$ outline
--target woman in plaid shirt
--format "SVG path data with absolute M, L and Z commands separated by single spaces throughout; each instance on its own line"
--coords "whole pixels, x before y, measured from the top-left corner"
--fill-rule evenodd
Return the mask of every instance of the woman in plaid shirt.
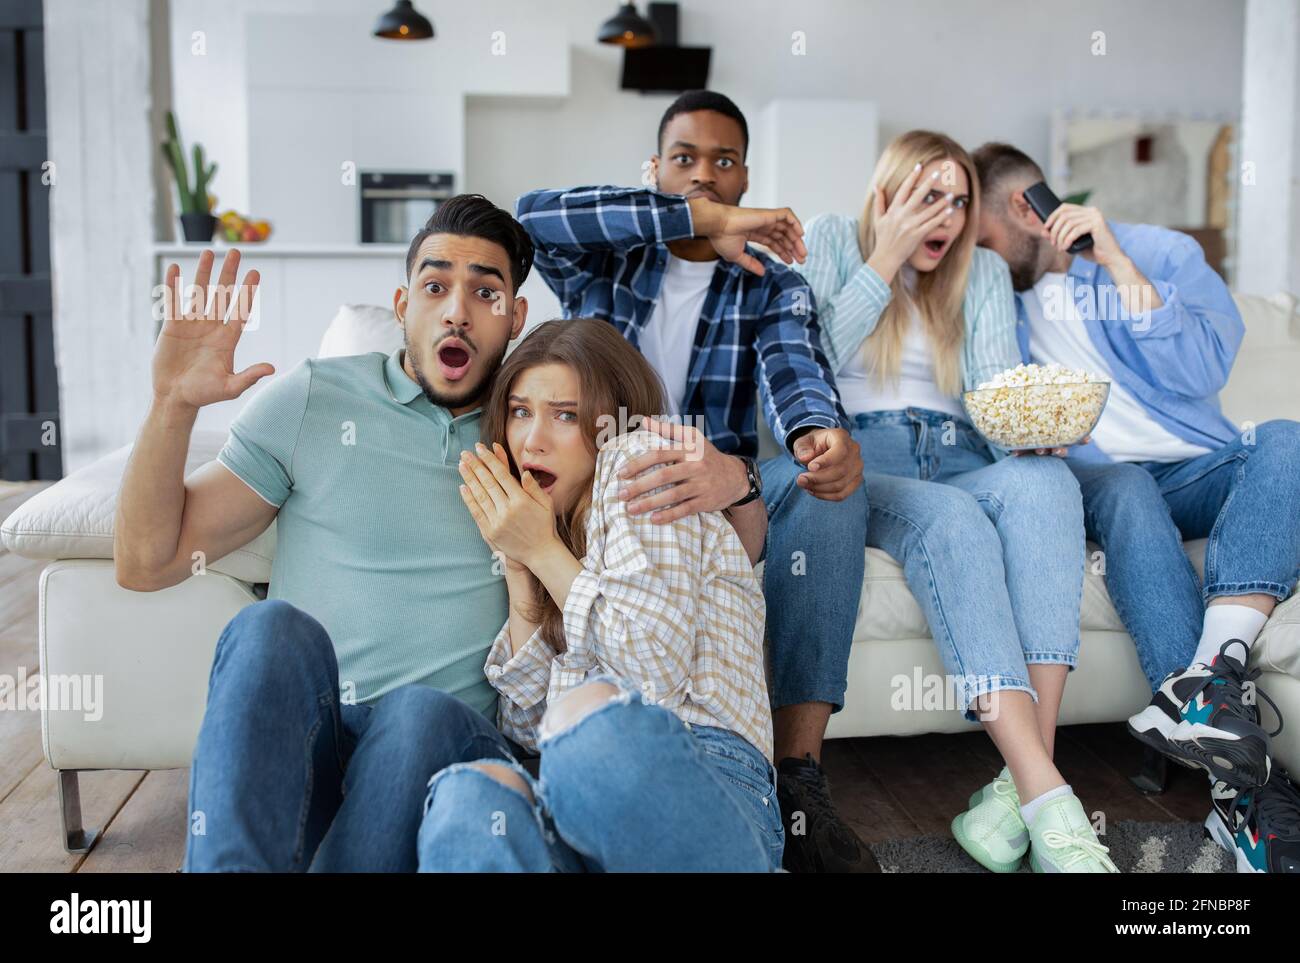
M 589 318 L 546 322 L 504 362 L 483 415 L 483 445 L 462 460 L 462 497 L 505 572 L 510 598 L 510 617 L 489 652 L 485 672 L 500 696 L 499 725 L 518 744 L 541 753 L 539 780 L 519 766 L 492 760 L 453 765 L 432 778 L 419 840 L 421 870 L 774 871 L 780 867 L 785 837 L 775 794 L 771 717 L 763 663 L 764 600 L 753 570 L 764 532 L 734 528 L 722 512 L 697 513 L 665 525 L 628 512 L 618 473 L 629 460 L 669 441 L 652 430 L 627 430 L 663 410 L 660 381 L 638 351 L 609 324 Z

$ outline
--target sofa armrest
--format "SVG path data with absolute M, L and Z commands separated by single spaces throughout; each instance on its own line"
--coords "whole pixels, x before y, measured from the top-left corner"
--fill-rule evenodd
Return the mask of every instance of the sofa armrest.
M 47 760 L 54 769 L 162 769 L 188 767 L 206 703 L 207 687 L 215 646 L 225 626 L 240 609 L 258 600 L 250 585 L 210 571 L 158 592 L 136 593 L 118 586 L 111 560 L 57 560 L 44 570 L 39 585 L 39 649 L 41 670 L 51 693 L 72 693 L 80 697 L 42 707 L 42 743 Z
M 0 526 L 0 537 L 8 550 L 27 558 L 50 560 L 73 558 L 106 559 L 113 558 L 113 529 L 117 498 L 131 446 L 126 446 L 75 472 L 24 502 Z M 250 583 L 269 582 L 276 537 L 274 524 L 245 546 L 208 565 L 208 570 Z M 185 466 L 186 474 L 214 459 L 225 441 L 224 432 L 195 431 Z

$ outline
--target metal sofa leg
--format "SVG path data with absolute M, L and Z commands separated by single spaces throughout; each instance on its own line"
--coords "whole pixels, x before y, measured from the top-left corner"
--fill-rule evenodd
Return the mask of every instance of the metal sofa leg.
M 1167 757 L 1154 748 L 1144 747 L 1141 768 L 1138 774 L 1129 777 L 1132 784 L 1142 793 L 1146 795 L 1153 795 L 1165 792 L 1167 784 Z
M 83 854 L 89 852 L 99 837 L 99 830 L 85 830 L 82 825 L 82 818 L 77 770 L 59 770 L 59 797 L 65 850 L 71 854 Z

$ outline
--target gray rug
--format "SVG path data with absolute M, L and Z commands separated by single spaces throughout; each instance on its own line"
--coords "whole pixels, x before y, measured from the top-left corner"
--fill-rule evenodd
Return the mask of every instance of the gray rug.
M 1109 856 L 1123 873 L 1205 873 L 1236 872 L 1233 857 L 1212 841 L 1204 838 L 1202 824 L 1190 822 L 1139 822 L 1126 820 L 1110 825 L 1100 841 L 1110 849 Z M 951 836 L 924 836 L 881 842 L 870 847 L 885 872 L 910 873 L 983 873 L 987 871 L 967 855 Z M 1027 856 L 1020 871 L 1030 872 Z

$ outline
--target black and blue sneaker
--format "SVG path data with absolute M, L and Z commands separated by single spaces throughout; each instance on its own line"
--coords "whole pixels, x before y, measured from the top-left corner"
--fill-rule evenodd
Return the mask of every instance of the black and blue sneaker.
M 1212 809 L 1205 822 L 1205 834 L 1234 856 L 1238 873 L 1300 873 L 1300 789 L 1283 771 L 1275 769 L 1264 787 L 1238 790 L 1221 781 L 1212 786 Z
M 1162 683 L 1148 706 L 1128 720 L 1129 731 L 1139 740 L 1185 766 L 1207 770 L 1211 778 L 1240 790 L 1266 785 L 1270 775 L 1270 738 L 1282 730 L 1267 734 L 1260 725 L 1255 696 L 1263 697 L 1276 710 L 1276 704 L 1254 684 L 1261 671 L 1246 671 L 1245 663 L 1250 650 L 1240 639 L 1226 641 L 1210 665 L 1197 663 L 1169 674 Z M 1241 646 L 1242 660 L 1227 653 L 1233 645 Z

